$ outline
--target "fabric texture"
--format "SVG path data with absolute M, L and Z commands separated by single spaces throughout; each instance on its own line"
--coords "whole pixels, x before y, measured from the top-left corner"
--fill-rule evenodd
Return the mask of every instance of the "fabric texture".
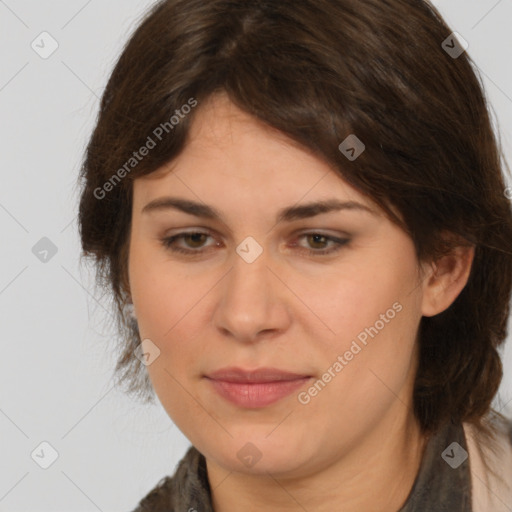
M 500 439 L 502 452 L 495 460 L 498 466 L 504 462 L 506 467 L 500 469 L 506 480 L 503 484 L 488 483 L 485 487 L 481 482 L 482 478 L 475 471 L 482 471 L 481 460 L 476 461 L 474 468 L 471 455 L 476 454 L 478 449 L 467 426 L 447 424 L 429 439 L 413 486 L 405 504 L 398 512 L 496 512 L 496 508 L 473 507 L 472 502 L 473 487 L 478 487 L 478 502 L 504 497 L 498 501 L 505 506 L 504 510 L 512 510 L 512 502 L 507 503 L 511 485 L 507 487 L 507 483 L 512 484 L 512 423 L 509 423 Z M 178 464 L 173 476 L 164 478 L 143 498 L 132 512 L 214 512 L 211 499 L 211 490 L 208 482 L 205 457 L 192 445 Z
M 443 429 L 430 438 L 424 454 L 416 480 L 405 504 L 398 512 L 406 512 L 432 511 L 441 512 L 472 512 L 471 501 L 471 479 L 468 458 L 465 458 L 468 450 L 464 431 L 461 425 L 455 426 L 448 423 Z

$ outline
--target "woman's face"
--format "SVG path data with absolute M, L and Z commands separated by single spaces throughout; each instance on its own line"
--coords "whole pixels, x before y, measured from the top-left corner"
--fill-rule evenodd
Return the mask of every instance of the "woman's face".
M 171 165 L 135 181 L 129 257 L 130 288 L 141 335 L 147 355 L 147 368 L 156 393 L 172 421 L 207 458 L 228 470 L 295 475 L 333 462 L 366 439 L 381 443 L 383 434 L 412 417 L 412 386 L 416 369 L 416 335 L 422 312 L 423 290 L 412 240 L 382 215 L 368 200 L 342 180 L 328 165 L 240 111 L 222 95 L 198 107 L 187 147 Z M 225 367 L 237 367 L 247 371 L 267 366 L 306 377 L 284 385 L 241 384 L 228 386 L 233 400 L 218 392 L 224 386 L 206 377 Z M 319 202 L 356 202 L 360 207 L 323 210 L 303 206 Z M 172 207 L 167 199 L 197 203 L 196 214 Z M 289 392 L 278 399 L 271 392 L 282 393 L 287 385 Z M 178 235 L 167 247 L 163 242 Z M 219 218 L 207 214 L 214 209 Z

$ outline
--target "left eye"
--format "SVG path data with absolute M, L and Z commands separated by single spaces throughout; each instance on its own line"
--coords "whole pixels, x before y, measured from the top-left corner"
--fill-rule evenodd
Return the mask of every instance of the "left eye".
M 205 238 L 213 238 L 208 233 L 200 232 L 184 232 L 170 237 L 163 238 L 161 242 L 164 247 L 174 252 L 190 255 L 197 255 L 205 252 L 202 248 Z M 302 248 L 308 255 L 324 255 L 334 253 L 338 251 L 351 240 L 347 239 L 342 239 L 318 233 L 306 233 L 299 236 L 298 239 L 306 238 L 314 244 L 324 245 L 330 242 L 332 243 L 331 248 L 326 249 L 322 247 L 314 249 Z M 176 240 L 190 241 L 193 245 L 188 245 L 188 249 L 176 245 Z M 298 247 L 295 242 L 291 247 Z

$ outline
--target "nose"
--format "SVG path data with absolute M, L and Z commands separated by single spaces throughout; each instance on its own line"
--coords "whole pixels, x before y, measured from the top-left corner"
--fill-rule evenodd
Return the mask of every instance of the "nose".
M 266 250 L 254 261 L 249 263 L 235 252 L 233 256 L 233 266 L 217 287 L 218 299 L 214 315 L 214 323 L 223 336 L 227 336 L 242 342 L 254 342 L 260 339 L 279 335 L 286 331 L 291 322 L 290 314 L 292 306 L 288 302 L 292 294 L 279 278 L 278 265 L 272 263 Z

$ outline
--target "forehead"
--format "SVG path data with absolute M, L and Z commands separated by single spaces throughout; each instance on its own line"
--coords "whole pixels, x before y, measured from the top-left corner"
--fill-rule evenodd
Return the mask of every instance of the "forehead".
M 180 175 L 185 171 L 189 174 L 201 172 L 206 180 L 205 169 L 214 170 L 218 177 L 226 179 L 235 177 L 246 178 L 255 174 L 268 183 L 270 179 L 275 183 L 281 177 L 299 179 L 304 177 L 304 168 L 311 169 L 310 175 L 324 176 L 328 173 L 334 174 L 332 166 L 284 134 L 238 108 L 225 93 L 217 93 L 198 106 L 195 112 L 183 150 L 174 159 L 148 175 L 137 179 L 136 181 L 152 181 L 167 177 L 174 171 L 179 171 Z M 336 174 L 336 181 L 341 181 L 341 177 Z M 293 186 L 293 181 L 288 181 L 289 187 Z
M 311 151 L 283 133 L 259 119 L 242 110 L 236 105 L 224 94 L 219 94 L 209 98 L 202 107 L 198 110 L 190 131 L 190 139 L 197 143 L 203 142 L 217 146 L 223 146 L 235 143 L 242 143 L 246 140 L 257 141 L 266 145 L 272 150 L 275 146 L 283 152 L 289 151 L 294 152 L 311 153 Z
M 173 196 L 200 203 L 207 203 L 218 211 L 228 211 L 232 205 L 234 214 L 239 215 L 240 211 L 249 216 L 249 209 L 257 211 L 262 215 L 274 215 L 290 206 L 328 200 L 356 201 L 377 212 L 381 209 L 369 198 L 348 184 L 330 164 L 282 133 L 241 110 L 223 93 L 211 97 L 197 108 L 184 149 L 177 157 L 152 173 L 135 181 L 135 202 L 140 212 L 148 203 L 165 196 Z

